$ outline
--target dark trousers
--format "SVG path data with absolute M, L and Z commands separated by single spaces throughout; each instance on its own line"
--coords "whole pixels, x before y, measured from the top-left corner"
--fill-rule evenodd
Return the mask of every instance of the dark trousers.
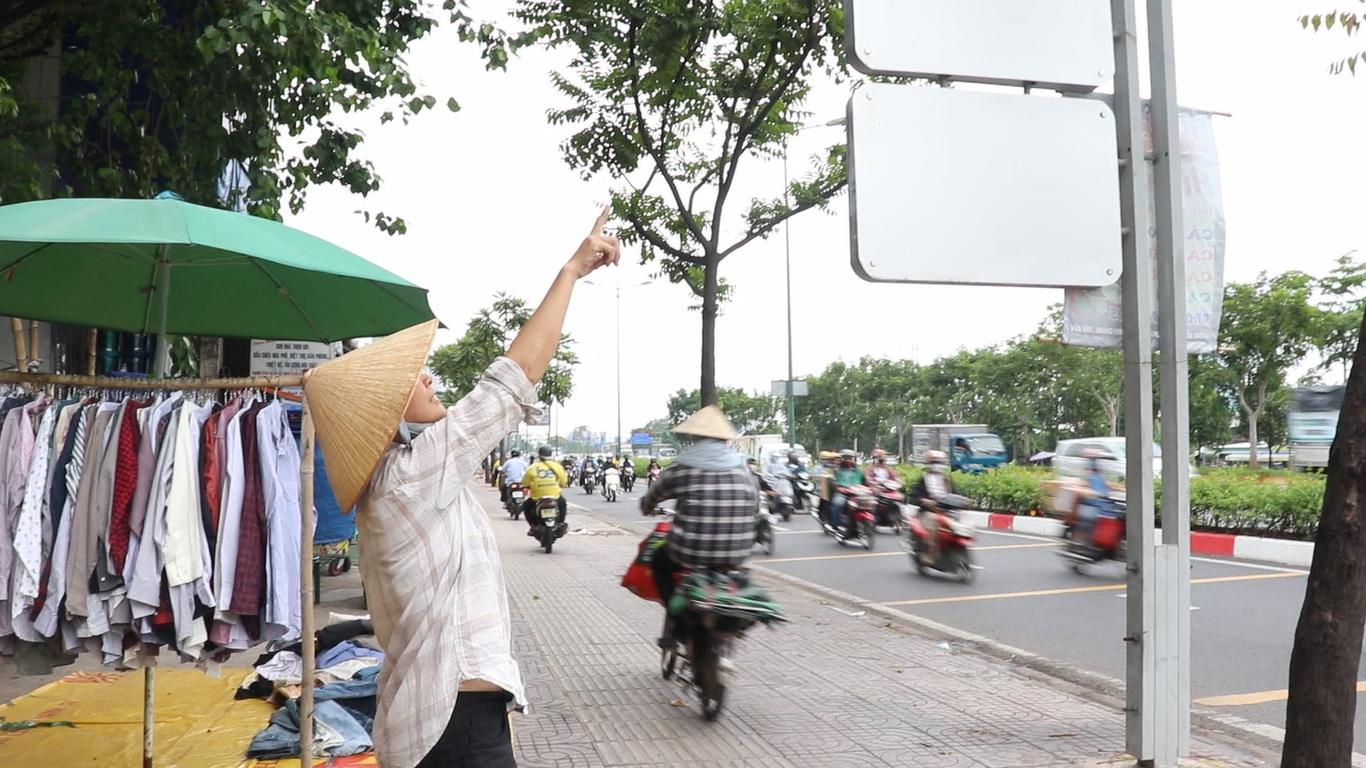
M 437 743 L 416 768 L 517 768 L 512 747 L 506 706 L 510 695 L 502 692 L 461 692 L 448 725 Z
M 530 528 L 534 530 L 540 520 L 535 515 L 538 500 L 528 498 L 523 502 L 522 511 Z M 567 504 L 564 497 L 560 495 L 557 499 L 558 513 L 557 524 L 564 523 L 567 516 Z

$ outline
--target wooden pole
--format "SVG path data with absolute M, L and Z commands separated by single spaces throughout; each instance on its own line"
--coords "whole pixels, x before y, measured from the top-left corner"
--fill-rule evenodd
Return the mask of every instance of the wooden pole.
M 149 379 L 48 374 L 30 374 L 11 371 L 0 371 L 0 383 L 13 383 L 37 385 L 59 385 L 113 389 L 178 390 L 218 389 L 277 388 L 302 387 L 303 377 L 255 377 L 216 379 L 181 378 L 175 379 Z
M 92 327 L 89 332 L 88 342 L 87 365 L 87 375 L 92 377 L 96 375 L 97 369 L 98 330 Z
M 27 371 L 27 354 L 25 350 L 25 345 L 23 319 L 15 318 L 11 318 L 11 328 L 13 333 L 16 365 L 16 369 L 20 371 Z
M 302 401 L 300 492 L 301 516 L 301 604 L 302 682 L 300 700 L 300 766 L 313 766 L 312 754 L 315 659 L 313 585 L 314 515 L 314 459 L 315 443 L 314 426 L 307 396 Z
M 142 762 L 143 768 L 153 768 L 154 714 L 155 668 L 151 666 L 144 666 L 143 738 L 143 749 Z

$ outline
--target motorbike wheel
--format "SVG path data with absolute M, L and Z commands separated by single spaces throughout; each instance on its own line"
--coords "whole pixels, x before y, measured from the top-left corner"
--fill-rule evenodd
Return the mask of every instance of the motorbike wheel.
M 704 719 L 714 721 L 722 709 L 725 695 L 725 688 L 720 679 L 719 656 L 711 638 L 699 632 L 693 644 L 693 650 L 696 657 L 691 663 L 695 683 L 698 691 Z
M 678 657 L 676 651 L 666 650 L 661 650 L 661 659 L 660 666 L 662 679 L 667 681 L 673 679 L 677 665 Z
M 790 522 L 792 515 L 792 509 L 788 508 L 783 508 L 781 512 L 781 516 L 784 522 Z
M 871 551 L 873 548 L 876 531 L 872 521 L 865 521 L 859 524 L 859 537 L 865 549 Z
M 555 538 L 553 530 L 554 529 L 546 528 L 543 534 L 542 541 L 543 549 L 546 554 L 551 554 Z
M 921 553 L 918 539 L 908 533 L 906 549 L 911 559 L 914 568 L 917 573 L 923 576 L 927 570 L 921 559 Z
M 971 584 L 974 577 L 974 572 L 971 566 L 970 557 L 966 550 L 962 550 L 955 554 L 953 568 L 953 573 L 958 580 L 965 585 Z
M 519 519 L 521 511 L 519 507 L 514 506 L 510 511 L 511 517 L 514 521 L 515 520 Z

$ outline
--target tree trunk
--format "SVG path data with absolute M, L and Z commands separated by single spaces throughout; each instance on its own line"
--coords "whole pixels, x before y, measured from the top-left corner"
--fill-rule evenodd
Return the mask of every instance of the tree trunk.
M 704 270 L 704 283 L 702 311 L 702 348 L 700 398 L 700 406 L 718 405 L 719 401 L 716 384 L 715 357 L 715 343 L 716 323 L 718 312 L 718 280 L 719 262 L 709 258 Z
M 1258 445 L 1258 415 L 1254 412 L 1247 412 L 1248 422 L 1249 452 L 1249 470 L 1255 470 L 1259 468 Z
M 1361 505 L 1366 487 L 1366 347 L 1358 340 L 1353 367 L 1347 382 L 1336 436 L 1330 452 L 1327 483 L 1312 563 L 1290 660 L 1286 726 L 1281 765 L 1285 768 L 1335 768 L 1352 764 L 1356 687 L 1366 619 L 1366 526 Z

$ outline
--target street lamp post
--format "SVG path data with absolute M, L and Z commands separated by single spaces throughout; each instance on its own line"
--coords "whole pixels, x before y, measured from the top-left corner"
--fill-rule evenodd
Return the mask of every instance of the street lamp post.
M 610 287 L 614 288 L 616 303 L 615 311 L 616 319 L 616 391 L 617 420 L 616 437 L 616 444 L 613 451 L 614 456 L 620 450 L 622 426 L 621 393 L 621 348 L 620 325 L 620 299 L 622 291 L 650 284 L 650 280 L 626 286 L 619 285 L 611 286 L 583 279 L 583 283 L 600 287 Z
M 788 433 L 788 446 L 795 446 L 794 351 L 792 303 L 790 215 L 784 222 L 786 281 L 787 349 L 788 370 L 785 384 Z M 789 178 L 787 145 L 784 141 L 783 162 L 784 202 L 785 206 L 789 205 Z M 809 128 L 842 126 L 846 122 L 845 118 L 837 118 L 821 125 L 800 126 L 795 131 L 799 133 Z

